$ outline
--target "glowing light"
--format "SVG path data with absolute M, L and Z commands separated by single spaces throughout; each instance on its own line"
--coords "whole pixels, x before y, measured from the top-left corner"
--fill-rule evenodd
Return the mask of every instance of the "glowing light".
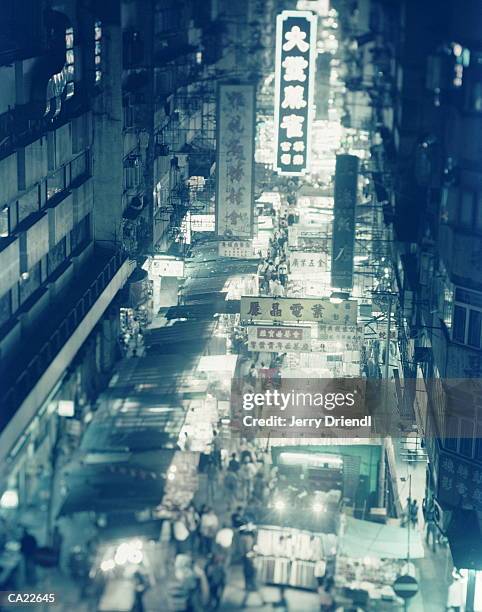
M 285 508 L 285 502 L 282 500 L 276 500 L 274 505 L 276 510 L 279 511 L 283 511 Z
M 19 502 L 18 493 L 15 489 L 5 490 L 0 499 L 0 507 L 7 509 L 13 509 L 18 507 Z
M 112 570 L 113 569 L 114 569 L 116 564 L 114 560 L 110 559 L 102 562 L 100 567 L 103 572 L 107 572 Z
M 318 502 L 315 502 L 312 507 L 313 512 L 318 513 L 322 512 L 324 509 L 324 505 Z

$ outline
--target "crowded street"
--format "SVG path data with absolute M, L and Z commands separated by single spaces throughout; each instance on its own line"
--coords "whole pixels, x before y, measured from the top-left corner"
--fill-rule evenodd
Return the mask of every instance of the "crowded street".
M 8 0 L 0 38 L 0 77 L 7 93 L 0 100 L 0 206 L 0 363 L 0 609 L 91 612 L 194 612 L 277 609 L 295 612 L 482 612 L 482 452 L 481 379 L 482 319 L 480 146 L 472 143 L 481 126 L 481 2 L 467 0 L 466 13 L 452 0 L 419 4 L 413 0 L 247 0 L 235 6 L 227 0 L 108 0 L 102 7 L 82 0 L 22 2 L 26 12 Z M 42 67 L 29 71 L 38 51 Z

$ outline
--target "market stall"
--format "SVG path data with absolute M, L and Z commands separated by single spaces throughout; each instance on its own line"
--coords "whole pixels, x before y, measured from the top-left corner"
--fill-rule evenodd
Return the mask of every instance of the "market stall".
M 257 556 L 256 561 L 260 580 L 268 584 L 312 590 L 317 590 L 317 581 L 315 577 L 315 566 L 321 559 L 326 561 L 335 555 L 337 539 L 335 534 L 314 533 L 309 531 L 275 526 L 262 525 L 258 529 L 255 550 Z
M 355 519 L 351 517 L 344 517 L 340 531 L 335 578 L 337 601 L 344 603 L 363 605 L 365 610 L 398 610 L 402 602 L 395 594 L 393 587 L 396 578 L 404 572 L 407 564 L 408 546 L 410 551 L 410 559 L 422 558 L 425 554 L 418 530 L 411 533 L 409 541 L 407 529 L 392 525 L 388 525 Z

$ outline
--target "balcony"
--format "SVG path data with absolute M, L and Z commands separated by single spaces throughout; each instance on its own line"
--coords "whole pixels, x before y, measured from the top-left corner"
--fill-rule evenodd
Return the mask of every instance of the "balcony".
M 2 409 L 0 420 L 0 431 L 8 429 L 8 439 L 13 443 L 41 405 L 68 365 L 103 314 L 117 292 L 122 286 L 133 268 L 133 263 L 128 261 L 123 253 L 109 251 L 96 247 L 88 258 L 81 260 L 83 254 L 79 253 L 78 260 L 73 263 L 82 265 L 82 275 L 76 278 L 57 301 L 50 304 L 38 320 L 32 321 L 30 327 L 35 326 L 35 333 L 30 329 L 26 330 L 22 321 L 22 336 L 8 356 L 8 362 L 2 364 L 2 387 L 0 391 L 0 405 Z M 31 299 L 36 300 L 35 293 Z M 15 415 L 20 418 L 11 419 Z

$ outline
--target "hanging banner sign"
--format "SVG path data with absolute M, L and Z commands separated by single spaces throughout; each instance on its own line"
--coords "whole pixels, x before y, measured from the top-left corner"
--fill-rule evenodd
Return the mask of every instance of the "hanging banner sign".
M 328 298 L 279 298 L 246 296 L 241 298 L 240 311 L 242 322 L 259 321 L 307 321 L 331 324 L 356 325 L 357 319 L 357 300 L 346 300 L 340 303 L 332 303 Z
M 331 274 L 333 287 L 345 289 L 351 289 L 353 285 L 353 273 L 355 230 L 355 213 L 357 193 L 358 165 L 359 161 L 358 157 L 351 155 L 337 155 L 336 162 L 334 193 L 334 206 L 333 239 Z
M 322 277 L 329 269 L 330 263 L 331 263 L 327 253 L 303 251 L 290 251 L 289 254 L 290 278 L 303 278 Z
M 253 233 L 253 204 L 255 125 L 255 86 L 251 84 L 232 84 L 222 83 L 218 85 L 217 100 L 217 126 L 216 195 L 216 231 L 218 236 L 225 238 L 251 238 Z
M 296 224 L 288 228 L 288 245 L 293 248 L 304 248 L 329 253 L 331 250 L 332 222 L 324 222 L 320 224 L 303 226 Z
M 248 240 L 249 241 L 223 241 L 218 243 L 218 252 L 219 256 L 232 258 L 253 259 L 260 259 L 259 251 L 254 248 L 252 241 Z
M 311 328 L 307 327 L 289 327 L 285 326 L 281 327 L 261 326 L 247 326 L 248 340 L 248 348 L 252 351 L 295 352 L 311 352 Z
M 275 158 L 274 167 L 278 174 L 297 176 L 309 172 L 311 134 L 311 125 L 313 114 L 314 80 L 316 63 L 316 36 L 317 16 L 308 11 L 284 11 L 277 16 L 276 39 L 275 72 L 275 117 L 274 121 L 275 139 Z

